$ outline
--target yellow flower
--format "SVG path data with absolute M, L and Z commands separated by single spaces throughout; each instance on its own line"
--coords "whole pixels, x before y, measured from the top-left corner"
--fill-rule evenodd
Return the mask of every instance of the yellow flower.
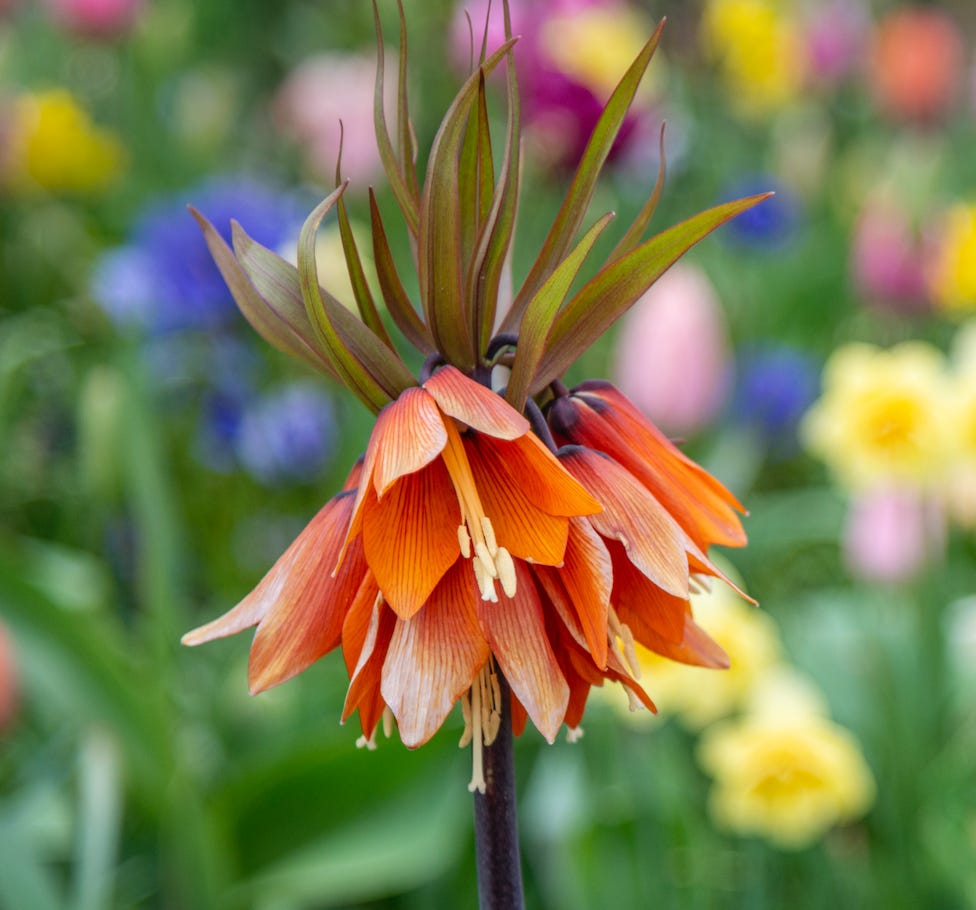
M 7 178 L 8 183 L 23 189 L 41 189 L 53 192 L 85 192 L 103 190 L 119 173 L 123 164 L 123 148 L 114 135 L 97 127 L 88 114 L 67 90 L 55 89 L 49 91 L 21 96 L 15 104 Z
M 941 480 L 946 465 L 949 416 L 947 409 L 947 380 L 943 356 L 937 349 L 923 342 L 907 342 L 885 351 L 863 343 L 846 344 L 835 352 L 825 367 L 823 396 L 805 416 L 800 432 L 809 451 L 823 459 L 845 485 L 857 490 L 892 481 L 930 486 Z
M 648 21 L 631 7 L 595 7 L 548 19 L 542 26 L 541 42 L 548 56 L 561 71 L 588 88 L 597 96 L 603 99 L 608 98 L 643 44 L 642 36 L 649 32 Z
M 637 654 L 643 686 L 652 694 L 661 716 L 675 715 L 688 729 L 699 730 L 738 709 L 750 695 L 756 680 L 780 659 L 780 643 L 777 629 L 771 617 L 743 601 L 725 584 L 715 584 L 710 591 L 694 594 L 691 602 L 696 621 L 713 640 L 728 653 L 730 667 L 722 671 L 676 663 L 657 655 L 638 645 Z M 645 722 L 650 716 L 640 712 L 628 716 Z M 719 561 L 719 566 L 735 580 L 734 575 Z
M 976 204 L 959 204 L 950 209 L 946 216 L 931 275 L 931 289 L 934 300 L 943 309 L 950 312 L 971 311 L 976 309 Z
M 955 342 L 953 355 L 954 369 L 951 379 L 948 408 L 950 416 L 948 422 L 951 429 L 950 450 L 950 462 L 944 487 L 946 504 L 951 517 L 962 526 L 976 529 L 976 320 L 960 329 Z
M 780 4 L 769 0 L 707 0 L 701 26 L 701 40 L 706 52 L 718 65 L 733 103 L 745 115 L 760 115 L 777 110 L 795 98 L 799 91 L 804 77 L 802 46 L 798 24 L 782 11 Z
M 749 714 L 740 719 L 716 725 L 704 733 L 699 745 L 699 761 L 715 779 L 709 806 L 718 825 L 744 835 L 759 835 L 782 849 L 798 849 L 814 843 L 834 825 L 855 820 L 867 810 L 873 801 L 876 786 L 854 735 L 827 718 L 817 692 L 791 671 L 784 669 L 770 672 L 762 681 Z

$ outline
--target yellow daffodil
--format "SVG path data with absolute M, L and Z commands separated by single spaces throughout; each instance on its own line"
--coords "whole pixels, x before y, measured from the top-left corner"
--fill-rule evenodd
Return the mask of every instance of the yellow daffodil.
M 698 760 L 715 781 L 709 804 L 717 824 L 742 835 L 759 835 L 782 849 L 799 849 L 818 841 L 833 825 L 857 820 L 871 805 L 875 791 L 874 780 L 853 734 L 828 719 L 820 698 L 810 685 L 786 669 L 770 671 L 760 682 L 749 712 L 741 718 L 711 727 L 701 736 Z
M 652 692 L 662 718 L 674 714 L 688 729 L 699 730 L 739 709 L 750 696 L 756 680 L 780 659 L 781 649 L 778 631 L 771 617 L 745 602 L 728 585 L 716 584 L 691 596 L 691 602 L 696 622 L 728 654 L 729 668 L 720 673 L 667 660 L 638 645 L 637 653 L 642 685 Z M 631 714 L 631 718 L 642 719 L 647 715 Z
M 976 309 L 976 204 L 959 204 L 950 209 L 946 216 L 937 245 L 930 281 L 933 299 L 946 312 L 967 312 Z
M 803 53 L 799 25 L 783 8 L 783 4 L 774 0 L 707 0 L 702 18 L 701 39 L 706 54 L 717 63 L 732 103 L 739 112 L 748 115 L 761 115 L 778 110 L 795 98 L 799 91 L 804 77 Z
M 633 8 L 620 4 L 601 7 L 595 6 L 573 11 L 564 15 L 555 15 L 545 21 L 542 28 L 541 41 L 547 55 L 561 71 L 588 88 L 599 98 L 607 98 L 625 72 L 627 62 L 639 52 L 642 42 L 641 36 L 648 32 L 648 21 Z
M 34 94 L 26 94 L 17 99 L 11 131 L 11 147 L 5 161 L 5 180 L 13 186 L 25 191 L 40 189 L 55 193 L 81 193 L 102 191 L 119 175 L 124 163 L 123 147 L 115 135 L 96 126 L 88 113 L 66 89 L 55 89 Z
M 924 342 L 906 342 L 886 351 L 860 342 L 840 347 L 828 361 L 824 373 L 822 397 L 805 416 L 801 429 L 806 448 L 825 461 L 842 483 L 858 491 L 890 481 L 931 487 L 941 480 L 946 465 L 950 418 L 947 409 L 947 381 L 944 358 L 938 350 Z

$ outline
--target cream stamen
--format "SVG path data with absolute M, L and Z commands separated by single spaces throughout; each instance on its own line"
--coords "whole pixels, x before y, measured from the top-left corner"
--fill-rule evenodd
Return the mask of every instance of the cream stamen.
M 389 706 L 385 706 L 382 716 L 382 722 L 384 734 L 388 740 L 392 735 L 394 723 L 394 716 Z
M 464 524 L 458 526 L 458 538 L 461 555 L 465 558 L 470 558 L 472 550 L 471 549 L 471 538 Z

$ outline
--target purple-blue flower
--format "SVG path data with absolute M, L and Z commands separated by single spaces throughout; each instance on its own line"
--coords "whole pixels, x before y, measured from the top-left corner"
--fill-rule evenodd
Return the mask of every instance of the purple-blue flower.
M 335 414 L 331 399 L 319 386 L 303 383 L 293 383 L 277 389 L 249 403 L 240 418 L 234 449 L 242 466 L 259 481 L 270 485 L 289 482 L 301 482 L 311 480 L 326 466 L 334 451 L 336 435 Z
M 122 325 L 137 326 L 150 333 L 218 327 L 238 318 L 236 307 L 210 255 L 202 235 L 186 206 L 191 203 L 210 219 L 229 243 L 231 218 L 248 225 L 249 232 L 261 244 L 275 249 L 297 233 L 303 219 L 303 200 L 251 177 L 223 176 L 151 205 L 137 221 L 128 244 L 109 252 L 96 264 L 92 289 L 96 299 L 114 321 Z
M 764 439 L 771 452 L 784 455 L 796 447 L 797 430 L 801 417 L 819 394 L 819 369 L 817 364 L 807 353 L 785 346 L 777 346 L 749 350 L 740 357 L 736 389 L 731 411 L 737 420 L 755 429 Z
M 728 200 L 771 191 L 776 194 L 731 220 L 722 236 L 740 245 L 758 249 L 781 249 L 794 239 L 801 220 L 801 206 L 796 196 L 772 177 L 760 174 L 741 178 L 726 187 L 722 194 L 723 199 Z

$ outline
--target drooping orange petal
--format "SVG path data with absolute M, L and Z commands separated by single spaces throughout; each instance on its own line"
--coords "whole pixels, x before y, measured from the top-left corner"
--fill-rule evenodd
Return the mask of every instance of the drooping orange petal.
M 396 615 L 381 601 L 374 601 L 357 665 L 351 674 L 342 715 L 343 723 L 358 708 L 362 730 L 366 737 L 372 736 L 385 707 L 381 692 L 381 681 L 382 671 L 396 622 Z
M 441 411 L 475 430 L 502 439 L 514 439 L 529 432 L 529 422 L 502 397 L 483 385 L 468 377 L 452 366 L 445 366 L 437 371 L 423 384 L 423 388 L 435 399 Z
M 561 516 L 554 516 L 539 509 L 527 496 L 525 486 L 511 475 L 507 465 L 492 451 L 483 454 L 481 444 L 487 437 L 469 433 L 463 437 L 465 451 L 485 515 L 491 520 L 498 545 L 507 549 L 514 557 L 545 565 L 560 565 L 563 561 L 568 534 L 568 518 Z
M 744 546 L 746 538 L 736 511 L 744 511 L 733 495 L 716 479 L 680 451 L 623 396 L 607 383 L 585 383 L 573 395 L 559 399 L 550 410 L 550 422 L 558 439 L 587 446 L 608 454 L 637 478 L 674 518 L 698 546 L 706 550 L 711 545 Z
M 685 535 L 665 509 L 630 473 L 606 455 L 577 445 L 560 450 L 560 459 L 570 472 L 598 497 L 603 505 L 603 511 L 588 518 L 596 531 L 606 539 L 621 541 L 629 558 L 647 577 L 668 592 L 683 597 L 688 595 L 688 563 L 684 544 Z
M 577 628 L 583 639 L 578 642 L 585 645 L 597 667 L 606 667 L 608 635 L 608 612 L 613 579 L 612 563 L 609 554 L 600 537 L 590 526 L 586 519 L 574 518 L 570 520 L 568 540 L 563 568 L 534 567 L 533 571 L 572 635 Z M 572 620 L 564 616 L 568 608 L 573 612 Z
M 473 573 L 461 560 L 447 573 L 422 609 L 410 619 L 398 619 L 383 668 L 381 688 L 383 697 L 396 718 L 401 739 L 410 749 L 422 745 L 437 731 L 460 696 L 470 688 L 480 669 L 490 657 L 489 646 L 481 632 L 474 606 L 480 597 Z
M 441 414 L 434 399 L 421 388 L 415 387 L 406 390 L 380 412 L 367 451 L 375 450 L 372 478 L 373 486 L 380 498 L 402 476 L 416 472 L 433 461 L 440 454 L 447 442 L 447 435 Z
M 362 536 L 367 562 L 388 604 L 402 618 L 407 619 L 419 610 L 446 572 L 460 556 L 457 529 L 461 521 L 461 514 L 451 481 L 443 462 L 439 458 L 420 471 L 404 476 L 379 501 L 371 491 L 365 505 Z
M 681 663 L 718 669 L 727 669 L 731 664 L 725 651 L 694 622 L 689 607 L 684 614 L 682 636 L 677 642 L 659 633 L 656 628 L 642 621 L 638 614 L 618 610 L 618 617 L 629 626 L 636 641 L 655 653 Z
M 509 703 L 512 716 L 512 727 L 514 736 L 521 736 L 525 728 L 528 716 L 524 707 L 518 700 L 514 693 L 510 693 Z
M 346 544 L 361 533 L 363 514 L 369 489 L 374 489 L 379 497 L 401 476 L 418 471 L 435 459 L 443 449 L 447 438 L 442 416 L 433 399 L 418 386 L 407 389 L 378 413 L 365 454 L 358 483 L 358 491 L 346 537 Z
M 275 575 L 277 566 L 266 578 L 270 581 L 263 596 L 274 599 L 274 607 L 260 623 L 252 645 L 249 664 L 249 686 L 253 694 L 290 679 L 338 645 L 346 610 L 358 590 L 366 571 L 366 564 L 358 542 L 351 546 L 341 569 L 333 577 L 332 570 L 342 543 L 342 534 L 352 503 L 351 495 L 345 494 L 335 500 L 337 506 L 333 511 L 330 533 L 306 538 L 302 543 L 286 573 Z
M 678 597 L 663 590 L 633 565 L 622 545 L 611 540 L 608 545 L 613 567 L 613 589 L 611 601 L 621 621 L 629 625 L 637 640 L 643 642 L 641 636 L 645 631 L 674 643 L 680 643 L 684 634 L 684 619 L 689 609 L 687 598 Z
M 602 508 L 601 503 L 588 489 L 567 472 L 564 466 L 534 434 L 529 434 L 512 441 L 497 440 L 483 435 L 474 434 L 474 441 L 483 459 L 497 463 L 510 484 L 521 488 L 526 499 L 542 511 L 555 516 L 579 516 L 597 514 Z
M 232 609 L 217 619 L 185 634 L 182 638 L 182 644 L 193 646 L 231 635 L 258 624 L 272 611 L 291 601 L 321 599 L 319 588 L 332 571 L 332 566 L 325 563 L 325 555 L 334 546 L 336 538 L 344 534 L 352 502 L 351 494 L 341 494 L 327 502 L 252 591 Z
M 379 589 L 371 572 L 367 570 L 357 592 L 349 606 L 342 627 L 341 638 L 343 655 L 348 674 L 351 679 L 359 662 L 371 623 L 375 604 Z
M 565 714 L 569 696 L 569 688 L 561 672 L 548 638 L 542 607 L 528 568 L 522 561 L 516 561 L 517 586 L 514 598 L 503 596 L 496 602 L 477 600 L 476 605 L 480 626 L 502 671 L 512 690 L 525 708 L 537 728 L 550 743 L 554 741 Z

